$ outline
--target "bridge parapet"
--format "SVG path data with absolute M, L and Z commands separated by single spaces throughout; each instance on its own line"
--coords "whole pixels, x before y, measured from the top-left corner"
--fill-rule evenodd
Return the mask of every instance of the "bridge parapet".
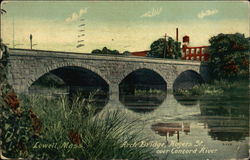
M 164 59 L 160 58 L 144 57 L 131 56 L 117 55 L 95 55 L 88 53 L 67 52 L 55 51 L 34 50 L 26 49 L 10 49 L 10 54 L 13 56 L 30 56 L 45 57 L 60 58 L 81 59 L 85 58 L 90 59 L 102 60 L 113 61 L 125 61 L 125 62 L 129 61 L 138 62 L 151 63 L 155 63 L 183 65 L 199 65 L 202 63 L 199 61 L 177 60 L 173 59 Z

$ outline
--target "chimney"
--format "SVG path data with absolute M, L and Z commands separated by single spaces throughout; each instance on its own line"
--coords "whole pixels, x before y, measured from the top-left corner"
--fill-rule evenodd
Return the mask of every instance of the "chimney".
M 178 43 L 178 28 L 176 28 L 176 40 Z

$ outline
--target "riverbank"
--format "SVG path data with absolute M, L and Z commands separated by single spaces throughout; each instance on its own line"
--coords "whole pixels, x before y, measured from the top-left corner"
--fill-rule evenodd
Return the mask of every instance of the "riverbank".
M 205 83 L 200 85 L 197 85 L 192 88 L 187 90 L 181 89 L 173 91 L 173 92 L 175 95 L 186 96 L 186 97 L 191 96 L 218 96 L 223 95 L 226 93 L 234 94 L 239 94 L 239 92 L 246 91 L 247 93 L 249 82 L 247 81 L 241 80 L 237 81 L 233 81 L 221 80 L 219 81 L 215 80 L 209 83 Z

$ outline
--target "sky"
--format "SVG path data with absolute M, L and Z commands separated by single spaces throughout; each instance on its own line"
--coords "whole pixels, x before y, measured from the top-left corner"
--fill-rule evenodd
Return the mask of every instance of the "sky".
M 33 49 L 89 53 L 95 49 L 101 49 L 106 46 L 111 49 L 115 49 L 121 52 L 126 51 L 139 51 L 148 50 L 152 42 L 162 37 L 166 34 L 176 39 L 176 29 L 178 26 L 179 32 L 179 42 L 185 34 L 190 36 L 190 46 L 210 45 L 208 41 L 211 37 L 221 33 L 242 33 L 249 38 L 249 3 L 237 1 L 208 1 L 204 2 L 192 1 L 132 1 L 80 1 L 6 1 L 1 4 L 1 8 L 8 12 L 1 15 L 1 37 L 4 43 L 7 43 L 12 49 L 14 40 L 15 48 L 30 48 L 30 34 L 32 34 Z M 77 48 L 76 46 L 83 43 L 85 46 Z M 86 26 L 79 26 L 84 23 Z M 77 42 L 83 40 L 85 42 Z

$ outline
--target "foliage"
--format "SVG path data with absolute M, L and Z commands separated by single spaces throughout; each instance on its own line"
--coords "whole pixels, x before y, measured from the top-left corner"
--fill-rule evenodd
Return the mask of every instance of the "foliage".
M 248 77 L 249 71 L 249 41 L 245 38 L 243 34 L 237 33 L 233 34 L 220 34 L 211 38 L 210 39 L 209 41 L 211 45 L 210 44 L 209 51 L 210 55 L 209 62 L 209 66 L 211 71 L 211 75 L 212 75 L 214 79 L 235 79 L 240 77 L 244 77 L 244 78 Z
M 1 43 L 1 51 L 3 55 L 0 60 L 0 102 L 1 112 L 0 116 L 1 132 L 1 154 L 7 157 L 27 157 L 30 144 L 31 144 L 35 137 L 39 136 L 39 132 L 41 128 L 41 124 L 38 117 L 26 106 L 20 106 L 20 101 L 11 85 L 8 84 L 7 78 L 8 56 L 9 56 L 7 47 Z
M 67 97 L 62 97 L 49 101 L 39 96 L 29 97 L 26 98 L 24 103 L 28 103 L 41 118 L 44 127 L 38 140 L 39 144 L 51 144 L 56 143 L 58 147 L 52 148 L 33 148 L 32 153 L 36 158 L 49 159 L 63 159 L 68 158 L 96 160 L 103 159 L 155 159 L 151 148 L 143 147 L 126 147 L 122 145 L 127 141 L 130 145 L 144 139 L 141 135 L 140 131 L 133 127 L 135 122 L 127 120 L 124 114 L 119 111 L 108 111 L 100 113 L 96 113 L 96 109 L 89 103 L 93 97 L 94 94 L 90 96 L 88 100 L 82 98 L 79 95 L 74 98 L 72 103 L 69 103 Z
M 115 55 L 120 55 L 121 53 L 120 54 L 118 50 L 111 50 L 106 47 L 105 46 L 102 50 L 98 49 L 93 50 L 91 53 L 94 54 L 103 54 L 108 55 L 106 54 Z
M 135 94 L 134 92 L 135 96 L 138 96 L 143 95 L 141 96 L 146 95 L 164 95 L 165 93 L 165 91 L 164 90 L 154 89 L 145 90 L 139 89 L 135 89 Z
M 93 54 L 102 54 L 102 51 L 100 49 L 96 49 L 91 52 Z
M 5 104 L 2 110 L 1 121 L 2 137 L 1 135 L 2 143 L 1 147 L 3 150 L 3 155 L 14 158 L 17 157 L 26 157 L 30 156 L 28 150 L 32 143 L 35 139 L 35 133 L 33 129 L 32 122 L 31 111 L 26 107 L 22 107 L 22 110 L 19 108 L 15 110 L 8 108 Z M 34 127 L 38 127 L 36 126 L 34 125 Z
M 190 89 L 181 89 L 177 90 L 173 93 L 177 94 L 175 95 L 188 96 L 186 97 L 191 96 L 215 96 L 222 95 L 226 92 L 234 90 L 234 92 L 238 92 L 236 91 L 241 90 L 247 87 L 248 82 L 244 81 L 231 82 L 229 81 L 223 80 L 217 81 L 219 80 L 215 80 L 210 83 L 206 83 L 199 85 L 197 85 Z
M 129 51 L 125 51 L 121 54 L 126 55 L 130 55 L 130 52 Z
M 150 50 L 147 56 L 151 57 L 162 58 L 177 59 L 181 57 L 181 43 L 173 40 L 173 38 L 169 37 L 167 41 L 163 38 L 161 38 L 153 42 L 150 47 Z

